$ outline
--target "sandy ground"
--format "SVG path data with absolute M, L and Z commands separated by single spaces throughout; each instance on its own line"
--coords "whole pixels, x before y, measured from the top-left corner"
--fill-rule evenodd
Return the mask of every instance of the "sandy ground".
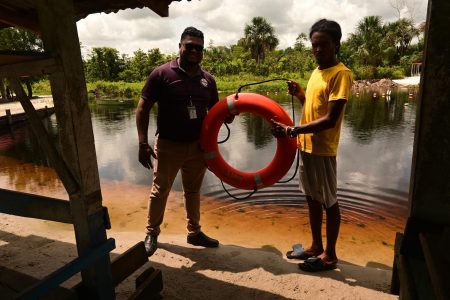
M 306 244 L 310 242 L 306 214 L 293 211 L 285 214 L 267 214 L 268 210 L 277 212 L 277 206 L 262 208 L 229 209 L 234 206 L 204 196 L 202 200 L 202 217 L 203 231 L 220 240 L 221 244 L 218 249 L 204 249 L 186 244 L 185 217 L 181 193 L 171 193 L 159 242 L 160 247 L 145 266 L 136 272 L 116 288 L 117 299 L 127 299 L 134 290 L 134 279 L 149 265 L 162 270 L 164 286 L 162 294 L 164 299 L 397 299 L 398 297 L 388 294 L 392 271 L 394 229 L 383 228 L 382 223 L 343 224 L 338 245 L 339 264 L 337 270 L 313 274 L 301 272 L 297 266 L 298 261 L 286 260 L 285 253 L 293 243 L 301 241 Z M 77 256 L 73 232 L 70 225 L 0 214 L 0 265 L 39 278 L 43 277 Z M 150 188 L 122 182 L 101 183 L 105 205 L 108 206 L 113 228 L 108 231 L 108 236 L 115 239 L 116 247 L 111 254 L 112 258 L 125 251 L 144 238 L 143 230 L 146 214 L 146 198 Z M 64 198 L 64 190 L 57 179 L 33 178 L 32 165 L 23 164 L 19 167 L 25 176 L 13 178 L 9 183 L 0 182 L 0 187 L 17 188 L 30 192 Z M 63 284 L 69 288 L 80 280 L 77 275 Z M 25 178 L 26 182 L 35 184 L 25 184 L 18 178 Z M 49 170 L 50 178 L 53 171 Z

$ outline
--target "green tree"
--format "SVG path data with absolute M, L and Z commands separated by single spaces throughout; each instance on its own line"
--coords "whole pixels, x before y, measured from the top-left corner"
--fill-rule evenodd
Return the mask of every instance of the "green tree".
M 399 58 L 404 55 L 407 54 L 409 48 L 412 40 L 419 35 L 419 29 L 416 28 L 411 20 L 405 19 L 400 19 L 396 21 L 387 25 L 386 38 L 389 42 L 389 44 L 395 46 Z
M 92 49 L 85 64 L 86 74 L 86 78 L 90 81 L 100 80 L 111 81 L 116 81 L 119 79 L 119 75 L 125 68 L 125 56 L 120 57 L 118 50 L 114 48 L 104 47 L 97 47 Z
M 16 28 L 6 28 L 0 30 L 0 50 L 28 51 L 43 51 L 43 44 L 41 39 L 35 34 L 31 32 L 22 29 Z
M 6 28 L 4 29 L 0 29 L 0 50 L 11 51 L 36 51 L 40 52 L 43 51 L 43 43 L 41 39 L 35 34 L 31 32 L 22 29 L 16 28 Z M 32 83 L 40 77 L 34 76 L 32 77 L 27 77 L 23 79 L 25 83 L 27 90 L 28 97 L 33 97 L 32 87 Z M 2 90 L 2 98 L 7 98 L 6 93 L 4 92 L 2 87 L 0 87 Z M 3 82 L 1 85 L 3 86 Z
M 306 42 L 308 41 L 308 37 L 306 33 L 300 33 L 297 37 L 294 45 L 294 49 L 298 51 L 304 51 L 307 49 Z
M 251 55 L 256 61 L 257 64 L 263 63 L 267 52 L 274 50 L 279 43 L 279 39 L 275 36 L 274 29 L 271 25 L 265 18 L 261 17 L 254 17 L 250 24 L 246 24 L 244 31 L 245 36 L 244 37 L 242 43 L 246 50 L 250 51 Z
M 369 16 L 362 19 L 358 24 L 355 33 L 351 34 L 348 41 L 350 48 L 354 48 L 355 61 L 361 65 L 368 65 L 374 67 L 381 65 L 383 61 L 384 55 L 383 50 L 386 48 L 384 43 L 385 29 L 382 23 L 382 18 L 379 16 Z

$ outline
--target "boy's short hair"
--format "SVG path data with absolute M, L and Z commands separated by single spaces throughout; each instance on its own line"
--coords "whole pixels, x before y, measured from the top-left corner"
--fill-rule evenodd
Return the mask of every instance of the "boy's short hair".
M 334 42 L 340 44 L 340 42 L 342 35 L 341 29 L 340 25 L 336 22 L 331 20 L 323 19 L 321 19 L 312 25 L 309 36 L 311 40 L 311 38 L 313 33 L 316 32 L 324 32 L 330 35 Z

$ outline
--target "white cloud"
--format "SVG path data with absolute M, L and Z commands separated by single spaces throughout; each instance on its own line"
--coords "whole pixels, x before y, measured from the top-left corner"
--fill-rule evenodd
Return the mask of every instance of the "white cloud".
M 324 0 L 320 1 L 308 0 L 299 1 L 291 0 L 281 0 L 277 1 L 267 0 L 196 0 L 188 1 L 184 0 L 180 2 L 172 2 L 169 8 L 169 17 L 161 18 L 148 8 L 121 11 L 115 14 L 93 14 L 77 23 L 80 39 L 87 52 L 93 47 L 107 46 L 116 48 L 122 53 L 131 54 L 139 48 L 146 50 L 153 48 L 160 48 L 163 53 L 174 53 L 178 51 L 178 44 L 181 33 L 186 26 L 195 26 L 204 32 L 206 44 L 212 39 L 215 45 L 227 45 L 235 44 L 239 38 L 243 37 L 244 27 L 256 16 L 261 16 L 271 23 L 280 42 L 279 48 L 285 48 L 293 45 L 298 34 L 302 32 L 308 33 L 310 26 L 320 18 L 327 18 L 335 20 L 341 25 L 344 39 L 354 30 L 357 24 L 363 17 L 371 15 L 380 15 L 385 23 L 393 21 L 397 18 L 397 12 L 391 4 L 392 0 L 373 1 L 363 0 Z M 425 20 L 427 0 L 408 0 L 413 8 L 416 22 Z M 407 13 L 404 8 L 401 13 Z

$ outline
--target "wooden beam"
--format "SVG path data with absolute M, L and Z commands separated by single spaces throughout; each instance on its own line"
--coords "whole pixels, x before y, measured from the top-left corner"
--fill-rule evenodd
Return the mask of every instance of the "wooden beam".
M 52 166 L 56 171 L 66 189 L 69 193 L 74 193 L 79 190 L 79 184 L 73 174 L 64 161 L 57 150 L 43 125 L 41 120 L 28 97 L 25 93 L 18 78 L 8 78 L 11 87 L 14 91 L 29 119 L 32 131 L 38 140 L 39 144 L 50 161 Z
M 36 14 L 29 12 L 23 12 L 17 13 L 19 12 L 12 11 L 6 8 L 2 7 L 0 11 L 0 19 L 3 22 L 15 27 L 20 27 L 31 31 L 38 34 L 40 33 L 40 28 Z
M 59 70 L 59 66 L 54 58 L 40 58 L 38 59 L 30 60 L 23 62 L 7 65 L 0 65 L 0 77 L 16 77 L 38 75 L 46 75 L 50 74 Z
M 20 292 L 33 285 L 40 281 L 40 280 L 29 275 L 22 273 L 18 272 L 18 271 L 0 266 L 0 294 L 2 297 L 2 299 L 15 299 Z M 76 293 L 70 289 L 64 288 L 60 286 L 50 291 L 44 295 L 43 299 L 50 300 L 76 300 Z
M 19 216 L 42 219 L 47 220 L 65 223 L 72 223 L 72 220 L 70 212 L 70 205 L 69 201 L 37 195 L 2 189 L 0 189 L 0 212 Z
M 80 47 L 76 24 L 76 19 L 72 0 L 39 0 L 37 7 L 43 42 L 46 51 L 55 55 L 62 66 L 61 71 L 50 74 L 50 81 L 60 136 L 60 142 L 64 159 L 80 185 L 80 189 L 74 193 L 69 193 L 78 252 L 80 256 L 88 252 L 106 241 L 106 226 L 103 214 L 102 199 L 95 148 L 91 116 L 88 105 L 87 93 Z M 113 299 L 115 295 L 112 281 L 110 256 L 99 259 L 96 265 L 81 272 L 83 282 L 85 286 L 95 292 L 97 297 L 101 299 Z
M 435 294 L 437 300 L 446 300 L 450 299 L 450 291 L 449 287 L 450 273 L 450 259 L 448 255 L 450 246 L 450 230 L 448 229 L 445 231 L 430 233 L 423 232 L 419 235 L 427 266 L 428 271 Z
M 165 0 L 139 0 L 142 4 L 150 8 L 151 9 L 160 16 L 163 17 L 168 17 L 169 13 L 169 4 L 173 1 Z
M 159 293 L 162 291 L 163 287 L 162 275 L 161 270 L 152 268 L 154 267 L 148 267 L 136 280 L 136 291 L 127 300 L 153 300 L 160 299 Z
M 47 292 L 57 287 L 62 283 L 84 269 L 94 264 L 104 256 L 109 256 L 109 252 L 115 249 L 115 240 L 110 237 L 104 244 L 100 245 L 84 255 L 79 257 L 47 276 L 18 295 L 16 299 L 26 300 L 27 299 L 38 299 Z
M 442 37 L 448 35 L 448 27 L 450 11 L 450 0 L 434 0 L 428 2 L 428 11 L 427 15 L 422 72 L 419 94 L 419 98 L 417 102 L 417 113 L 411 171 L 410 198 L 410 216 L 416 217 L 422 220 L 445 226 L 450 226 L 450 175 L 448 171 L 450 167 L 450 155 L 448 155 L 450 147 L 450 117 L 450 90 L 448 86 L 450 75 L 450 39 Z
M 133 273 L 148 261 L 148 257 L 145 250 L 144 242 L 141 241 L 116 258 L 112 263 L 112 272 L 114 285 L 116 286 Z

